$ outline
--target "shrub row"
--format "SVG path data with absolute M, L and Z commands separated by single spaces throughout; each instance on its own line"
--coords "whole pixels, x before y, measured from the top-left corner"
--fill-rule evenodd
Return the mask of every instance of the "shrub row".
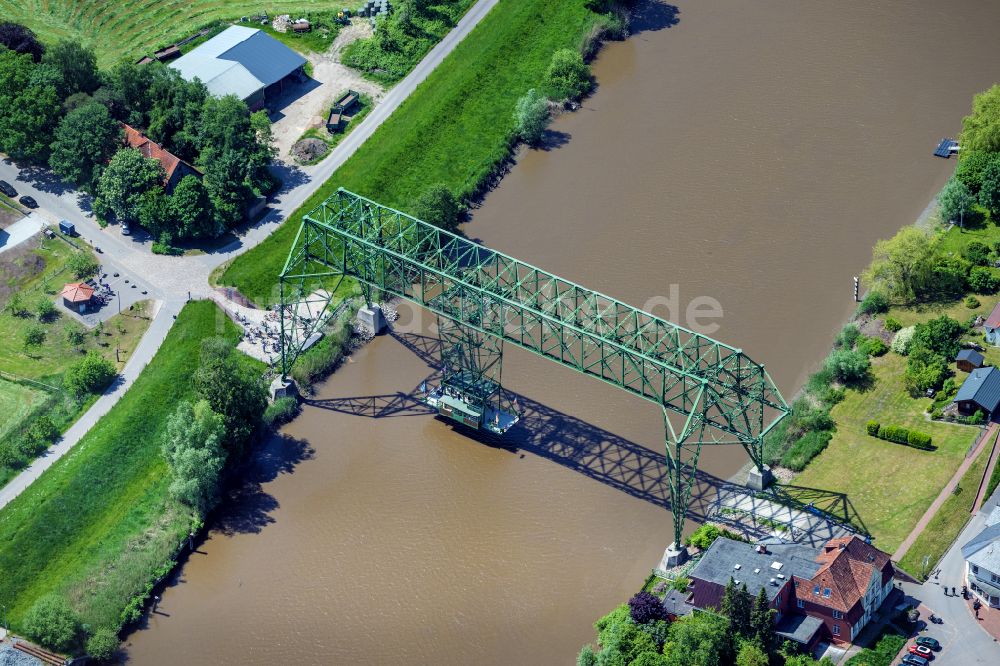
M 888 441 L 906 445 L 923 450 L 933 450 L 932 441 L 931 436 L 921 432 L 907 429 L 905 427 L 893 425 L 882 425 L 876 421 L 868 421 L 866 425 L 867 433 L 871 436 Z

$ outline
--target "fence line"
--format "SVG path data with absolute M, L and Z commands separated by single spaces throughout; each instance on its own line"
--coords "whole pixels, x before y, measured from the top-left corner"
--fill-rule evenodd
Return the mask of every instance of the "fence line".
M 26 383 L 43 389 L 44 390 L 63 393 L 63 389 L 51 385 L 24 377 L 2 370 L 0 370 L 0 378 L 4 379 L 13 383 Z

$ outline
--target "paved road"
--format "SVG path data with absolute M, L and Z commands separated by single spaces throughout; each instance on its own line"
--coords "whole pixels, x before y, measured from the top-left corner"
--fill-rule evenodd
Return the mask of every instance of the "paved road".
M 932 625 L 922 634 L 936 638 L 945 646 L 933 663 L 938 666 L 995 665 L 1000 663 L 1000 646 L 980 625 L 961 596 L 945 596 L 943 586 L 960 590 L 963 583 L 965 567 L 960 548 L 984 527 L 986 515 L 992 510 L 1000 493 L 995 493 L 993 499 L 985 503 L 983 508 L 969 523 L 941 561 L 939 574 L 922 585 L 903 583 L 903 590 L 908 596 L 921 601 L 924 605 L 943 620 L 942 625 Z
M 90 213 L 90 199 L 41 169 L 20 169 L 8 159 L 0 160 L 0 178 L 13 184 L 19 195 L 30 194 L 39 202 L 42 214 L 52 225 L 63 219 L 74 223 L 81 238 L 102 250 L 104 263 L 137 276 L 154 288 L 150 295 L 160 299 L 163 305 L 123 373 L 124 380 L 113 387 L 78 421 L 55 447 L 0 490 L 0 508 L 12 500 L 46 469 L 69 450 L 117 401 L 153 356 L 165 337 L 175 315 L 188 297 L 207 298 L 216 296 L 208 284 L 209 275 L 214 268 L 260 243 L 309 198 L 358 149 L 495 6 L 499 0 L 479 0 L 439 44 L 434 47 L 415 68 L 386 95 L 378 106 L 320 163 L 304 168 L 276 166 L 286 186 L 273 200 L 265 217 L 232 243 L 217 251 L 202 255 L 171 257 L 151 254 L 151 240 L 122 236 L 115 225 L 102 230 Z

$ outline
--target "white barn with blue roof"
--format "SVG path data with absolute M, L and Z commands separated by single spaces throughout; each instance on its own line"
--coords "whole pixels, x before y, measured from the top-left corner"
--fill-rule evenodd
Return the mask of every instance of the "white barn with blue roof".
M 168 65 L 177 70 L 184 79 L 190 81 L 197 79 L 204 83 L 210 94 L 219 97 L 232 94 L 245 101 L 252 110 L 262 107 L 267 99 L 279 95 L 290 78 L 299 78 L 302 74 L 306 60 L 300 55 L 259 29 L 237 26 L 233 25 Z

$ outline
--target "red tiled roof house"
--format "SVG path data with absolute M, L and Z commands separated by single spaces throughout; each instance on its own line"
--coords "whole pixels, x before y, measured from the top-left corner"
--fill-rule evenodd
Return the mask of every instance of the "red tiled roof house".
M 754 597 L 763 589 L 776 613 L 775 621 L 779 636 L 799 643 L 810 650 L 824 639 L 839 643 L 851 643 L 892 591 L 893 569 L 888 555 L 854 535 L 828 541 L 818 549 L 798 544 L 774 543 L 753 545 L 724 538 L 717 539 L 690 573 L 691 592 L 687 602 L 697 609 L 720 608 L 726 585 L 731 578 L 739 585 L 745 584 Z
M 125 142 L 128 147 L 138 149 L 144 157 L 158 160 L 163 167 L 165 174 L 163 186 L 167 194 L 171 194 L 178 183 L 187 175 L 194 175 L 200 179 L 203 175 L 196 168 L 177 157 L 144 135 L 138 130 L 126 124 L 122 123 L 125 134 Z

